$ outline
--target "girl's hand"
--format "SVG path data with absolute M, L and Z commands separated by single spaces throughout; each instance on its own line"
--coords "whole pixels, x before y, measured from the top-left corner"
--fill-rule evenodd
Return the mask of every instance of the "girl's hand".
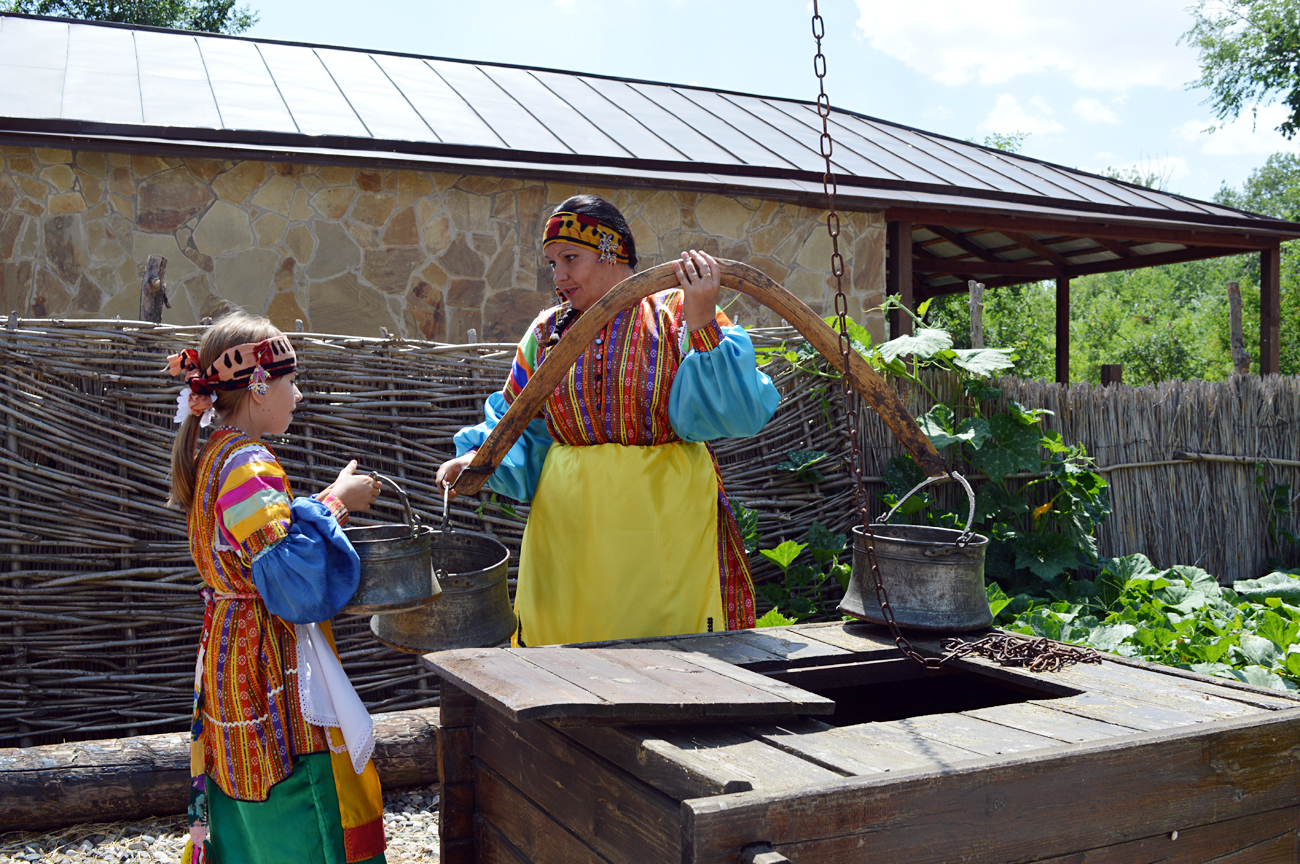
M 721 266 L 713 257 L 702 251 L 691 250 L 681 254 L 681 261 L 672 261 L 672 268 L 684 293 L 684 310 L 687 327 L 691 331 L 699 330 L 715 319 L 717 303 L 720 289 Z
M 436 486 L 441 491 L 446 486 L 455 484 L 461 473 L 473 460 L 477 450 L 471 450 L 465 454 L 443 463 L 439 468 L 436 474 Z M 455 500 L 457 493 L 453 488 L 449 493 L 449 500 Z
M 382 488 L 382 483 L 375 477 L 363 474 L 359 475 L 355 473 L 358 463 L 354 458 L 343 468 L 334 482 L 323 491 L 338 497 L 349 512 L 359 512 L 367 510 L 378 497 Z

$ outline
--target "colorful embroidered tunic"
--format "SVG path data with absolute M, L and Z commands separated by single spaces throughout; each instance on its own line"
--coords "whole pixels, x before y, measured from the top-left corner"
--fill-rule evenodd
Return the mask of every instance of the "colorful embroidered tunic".
M 753 627 L 753 589 L 742 538 L 707 440 L 755 435 L 773 414 L 780 398 L 769 378 L 758 370 L 747 333 L 724 318 L 690 335 L 686 354 L 678 347 L 685 325 L 681 290 L 668 290 L 651 296 L 615 317 L 579 359 L 487 483 L 495 492 L 533 503 L 522 546 L 516 602 L 520 643 L 534 645 Z M 543 361 L 562 306 L 542 312 L 521 342 L 506 386 L 487 400 L 485 422 L 455 435 L 458 455 L 479 446 Z
M 340 731 L 311 724 L 304 715 L 298 671 L 298 638 L 294 622 L 323 621 L 321 628 L 332 642 L 327 623 L 355 592 L 356 569 L 347 570 L 347 556 L 356 557 L 338 527 L 346 522 L 346 511 L 335 497 L 293 499 L 286 475 L 273 453 L 264 445 L 230 428 L 215 431 L 199 456 L 195 494 L 188 518 L 192 555 L 205 585 L 206 612 L 200 648 L 192 736 L 196 788 L 201 796 L 204 776 L 234 802 L 264 802 L 294 770 L 295 759 L 313 754 L 339 755 Z M 333 759 L 339 809 L 328 817 L 342 820 L 348 862 L 363 861 L 383 852 L 382 803 L 372 764 L 361 775 L 352 770 L 343 752 L 344 772 Z M 347 809 L 359 799 L 360 803 L 348 819 Z

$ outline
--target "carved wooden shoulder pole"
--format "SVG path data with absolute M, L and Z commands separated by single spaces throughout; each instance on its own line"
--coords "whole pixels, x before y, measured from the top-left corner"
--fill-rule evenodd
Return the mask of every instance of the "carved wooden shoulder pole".
M 669 262 L 637 274 L 621 282 L 582 315 L 546 357 L 454 485 L 459 494 L 473 494 L 479 490 L 529 423 L 541 411 L 543 404 L 597 334 L 617 314 L 647 296 L 679 285 Z M 843 372 L 843 359 L 839 349 L 838 334 L 802 302 L 757 269 L 742 263 L 723 259 L 721 284 L 750 296 L 782 316 L 804 336 L 837 370 Z M 946 467 L 899 397 L 857 352 L 850 352 L 853 382 L 860 396 L 879 414 L 903 446 L 912 454 L 928 477 L 946 474 Z

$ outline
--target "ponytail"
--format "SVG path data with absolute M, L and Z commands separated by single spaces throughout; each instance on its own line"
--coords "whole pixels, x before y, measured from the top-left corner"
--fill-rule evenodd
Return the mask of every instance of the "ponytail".
M 200 418 L 190 414 L 184 419 L 174 441 L 171 456 L 171 491 L 167 503 L 167 507 L 188 511 L 193 500 L 197 465 L 198 434 L 200 429 Z

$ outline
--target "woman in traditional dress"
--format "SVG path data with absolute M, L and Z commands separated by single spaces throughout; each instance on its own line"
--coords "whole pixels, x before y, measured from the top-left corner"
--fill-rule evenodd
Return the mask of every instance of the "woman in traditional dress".
M 541 645 L 747 628 L 754 625 L 754 597 L 745 548 L 708 440 L 756 435 L 772 416 L 780 398 L 770 379 L 758 369 L 749 335 L 717 309 L 721 267 L 710 255 L 692 249 L 672 264 L 680 287 L 651 295 L 616 316 L 587 348 L 486 484 L 498 493 L 533 504 L 522 542 L 516 601 L 516 645 Z M 619 282 L 633 275 L 637 262 L 635 241 L 621 212 L 606 200 L 583 194 L 564 201 L 546 223 L 542 247 L 562 303 L 541 313 L 521 340 L 506 385 L 486 401 L 484 422 L 456 433 L 457 457 L 439 468 L 438 483 L 453 483 L 568 327 Z
M 261 436 L 285 433 L 301 395 L 295 384 L 296 360 L 292 344 L 268 320 L 239 314 L 223 317 L 207 331 L 199 347 L 169 357 L 171 375 L 185 375 L 175 421 L 182 424 L 173 449 L 171 505 L 187 510 L 191 552 L 202 579 L 205 616 L 196 665 L 191 754 L 190 838 L 183 857 L 184 863 L 249 864 L 384 862 L 385 843 L 379 780 L 370 757 L 374 745 L 373 724 L 339 664 L 329 621 L 353 597 L 359 581 L 359 558 L 342 530 L 350 511 L 367 510 L 381 490 L 379 480 L 354 473 L 355 460 L 316 498 L 293 498 L 285 472 Z M 219 424 L 199 451 L 197 433 L 215 417 Z

